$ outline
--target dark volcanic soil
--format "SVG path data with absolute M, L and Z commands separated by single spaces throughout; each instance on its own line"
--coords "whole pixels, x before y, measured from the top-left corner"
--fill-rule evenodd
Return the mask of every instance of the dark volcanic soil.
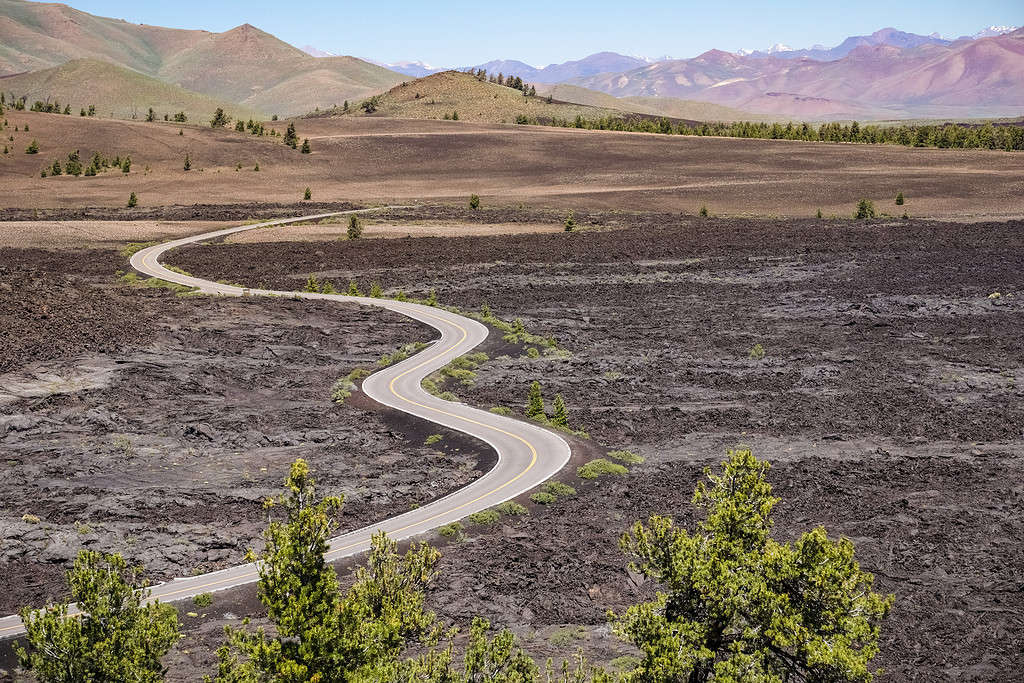
M 442 573 L 429 601 L 443 616 L 464 624 L 477 613 L 514 628 L 537 657 L 570 655 L 580 645 L 598 662 L 630 652 L 610 636 L 604 617 L 652 592 L 628 573 L 614 541 L 632 522 L 657 511 L 692 522 L 689 499 L 704 466 L 719 463 L 728 447 L 743 442 L 774 463 L 769 477 L 781 498 L 775 532 L 787 540 L 818 524 L 854 540 L 862 566 L 875 573 L 877 589 L 897 595 L 879 659 L 888 680 L 1007 680 L 1024 666 L 1024 585 L 1022 457 L 1024 453 L 1024 223 L 959 225 L 905 221 L 795 221 L 700 219 L 677 214 L 576 213 L 586 232 L 572 234 L 205 246 L 179 251 L 168 260 L 198 275 L 295 290 L 312 272 L 342 285 L 351 279 L 421 295 L 436 287 L 440 301 L 470 308 L 487 303 L 503 318 L 521 317 L 532 332 L 554 336 L 573 356 L 529 358 L 520 350 L 498 347 L 473 388 L 456 387 L 460 398 L 478 406 L 506 405 L 521 411 L 529 382 L 540 378 L 549 399 L 558 391 L 593 438 L 592 447 L 629 447 L 648 458 L 626 478 L 582 483 L 570 471 L 560 478 L 580 488 L 578 495 L 488 528 L 470 526 L 468 541 L 445 546 Z M 47 595 L 60 562 L 40 533 L 79 541 L 74 521 L 111 525 L 100 540 L 156 567 L 212 565 L 236 557 L 244 543 L 259 532 L 258 498 L 275 490 L 288 460 L 299 454 L 317 460 L 325 485 L 348 492 L 351 524 L 420 500 L 432 476 L 449 488 L 470 477 L 475 458 L 430 460 L 420 435 L 401 440 L 396 417 L 325 402 L 333 378 L 403 342 L 430 334 L 394 316 L 287 301 L 239 302 L 123 292 L 153 320 L 137 341 L 76 360 L 81 368 L 97 363 L 100 387 L 13 404 L 41 425 L 0 438 L 18 466 L 4 470 L 3 491 L 20 505 L 4 508 L 5 540 L 16 529 L 21 557 L 4 560 L 47 580 L 44 586 L 13 586 L 19 596 Z M 209 669 L 225 621 L 260 613 L 251 588 L 217 594 L 206 621 L 187 619 L 188 637 L 169 659 L 174 680 L 195 680 Z M 443 206 L 394 213 L 394 219 L 537 220 L 536 210 L 473 213 Z M 402 479 L 407 493 L 380 499 L 391 477 Z M 20 521 L 23 507 L 45 519 L 36 527 Z M 132 474 L 128 486 L 110 474 L 111 465 Z M 763 360 L 749 356 L 757 343 L 766 351 Z M 73 487 L 62 479 L 71 466 Z
M 634 585 L 613 542 L 631 521 L 659 511 L 690 520 L 689 499 L 703 466 L 721 461 L 727 448 L 742 441 L 776 464 L 770 477 L 782 498 L 776 531 L 788 539 L 818 524 L 855 540 L 861 562 L 897 600 L 879 659 L 891 680 L 999 680 L 1024 665 L 1024 600 L 1018 574 L 1024 563 L 1024 486 L 1020 485 L 1024 444 L 1024 270 L 1024 223 L 959 225 L 905 221 L 743 221 L 675 215 L 578 214 L 582 224 L 605 228 L 583 234 L 201 247 L 182 251 L 173 260 L 191 272 L 294 289 L 311 272 L 343 283 L 352 278 L 422 295 L 435 287 L 441 300 L 468 308 L 487 303 L 504 317 L 521 316 L 533 332 L 553 335 L 575 354 L 571 359 L 519 358 L 489 362 L 476 387 L 458 393 L 472 404 L 521 406 L 531 380 L 541 379 L 549 398 L 560 391 L 573 409 L 573 419 L 605 447 L 629 446 L 648 458 L 628 479 L 582 486 L 579 496 L 497 529 L 473 532 L 471 542 L 449 548 L 433 602 L 443 614 L 463 622 L 480 612 L 517 629 L 538 655 L 569 655 L 579 644 L 604 661 L 629 651 L 608 637 L 604 610 L 622 608 L 647 590 Z M 762 361 L 749 357 L 756 343 L 766 350 Z M 259 262 L 258 273 L 240 264 Z
M 4 249 L 0 269 L 1 370 L 0 379 L 0 450 L 3 454 L 0 565 L 0 612 L 5 614 L 64 594 L 63 570 L 81 547 L 121 552 L 145 566 L 152 579 L 161 580 L 238 563 L 247 548 L 257 545 L 266 520 L 261 501 L 278 492 L 289 463 L 300 456 L 310 461 L 322 488 L 347 496 L 342 528 L 356 528 L 444 494 L 475 478 L 493 456 L 467 438 L 447 437 L 439 447 L 423 448 L 424 435 L 441 430 L 378 411 L 363 397 L 363 408 L 330 402 L 331 384 L 359 364 L 372 367 L 378 357 L 409 341 L 433 339 L 433 331 L 401 316 L 349 306 L 276 299 L 254 301 L 176 296 L 164 290 L 131 288 L 115 284 L 113 269 L 124 266 L 117 252 L 57 252 Z

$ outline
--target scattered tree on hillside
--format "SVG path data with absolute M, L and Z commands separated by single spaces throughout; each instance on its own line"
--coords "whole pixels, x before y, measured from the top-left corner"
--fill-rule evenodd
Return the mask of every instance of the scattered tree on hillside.
M 131 157 L 127 155 L 121 163 L 121 169 L 124 174 L 129 174 L 131 169 Z
M 235 127 L 235 131 L 238 132 L 245 132 L 245 124 L 242 120 L 238 120 L 236 123 Z
M 459 115 L 457 111 L 453 111 L 451 118 L 451 119 L 455 121 L 459 120 Z
M 286 145 L 294 149 L 297 147 L 297 136 L 294 122 L 290 122 L 285 133 L 283 140 Z
M 65 165 L 65 174 L 73 176 L 80 176 L 84 170 L 80 160 L 80 155 L 78 149 L 68 154 L 68 159 Z
M 224 127 L 230 123 L 231 117 L 226 114 L 222 108 L 217 108 L 210 123 L 211 127 L 214 128 Z
M 186 171 L 190 171 L 191 170 L 191 166 L 190 155 L 186 153 L 183 167 L 185 172 Z
M 135 192 L 131 192 L 127 205 L 129 208 L 133 208 L 137 206 L 138 202 L 137 196 Z
M 630 568 L 659 583 L 663 588 L 654 601 L 632 606 L 621 616 L 612 615 L 614 631 L 640 648 L 644 658 L 629 680 L 646 681 L 776 680 L 871 681 L 870 663 L 877 653 L 880 627 L 894 600 L 872 592 L 873 577 L 859 568 L 852 543 L 847 539 L 831 540 L 821 526 L 802 535 L 795 543 L 782 544 L 771 538 L 772 511 L 777 501 L 764 477 L 769 465 L 758 461 L 748 448 L 731 451 L 719 476 L 706 472 L 710 484 L 699 483 L 692 502 L 705 513 L 694 532 L 676 527 L 671 519 L 653 515 L 646 525 L 638 522 L 619 542 L 632 561 Z
M 38 611 L 27 608 L 20 613 L 26 629 L 25 646 L 15 645 L 19 663 L 42 681 L 58 682 L 131 680 L 136 681 L 162 681 L 165 671 L 160 660 L 180 636 L 176 609 L 156 601 L 146 604 L 149 594 L 141 580 L 141 569 L 128 567 L 121 555 L 105 555 L 92 551 L 81 551 L 66 576 L 73 600 L 83 615 L 79 618 L 68 618 L 68 603 L 59 603 Z
M 312 195 L 310 187 L 306 187 L 304 193 L 303 199 L 307 201 L 312 199 Z
M 480 205 L 480 197 L 476 194 L 471 194 L 469 201 L 469 207 L 474 210 L 479 209 Z
M 55 160 L 52 165 L 50 171 L 50 176 L 58 176 L 62 175 L 62 166 L 59 160 Z
M 377 111 L 381 100 L 381 95 L 376 95 L 364 101 L 360 104 L 360 108 L 367 114 L 371 114 Z
M 154 122 L 156 119 L 156 115 L 153 108 L 149 107 L 146 118 L 146 122 Z
M 188 118 L 184 111 L 180 111 L 174 115 L 174 121 L 178 123 L 186 123 Z
M 359 239 L 362 234 L 362 222 L 356 214 L 350 214 L 348 223 L 347 236 L 349 240 Z
M 94 117 L 96 114 L 96 106 L 94 105 L 89 105 L 89 106 L 87 110 L 87 116 L 90 117 Z
M 27 147 L 26 150 L 26 154 L 34 155 L 39 152 L 39 146 L 37 140 L 33 139 Z
M 311 149 L 308 138 L 304 139 L 300 152 L 304 154 L 311 154 Z
M 905 201 L 904 195 L 902 191 L 900 191 L 897 195 L 895 200 L 895 204 L 900 206 L 904 205 Z

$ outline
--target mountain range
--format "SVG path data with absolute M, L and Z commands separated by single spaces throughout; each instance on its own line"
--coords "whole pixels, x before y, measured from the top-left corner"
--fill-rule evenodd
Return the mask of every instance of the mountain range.
M 745 54 L 712 50 L 691 59 L 648 59 L 603 51 L 586 57 L 540 68 L 516 60 L 495 60 L 470 67 L 515 76 L 541 87 L 562 84 L 559 96 L 600 102 L 609 109 L 633 106 L 646 112 L 692 109 L 692 106 L 657 101 L 669 98 L 726 107 L 717 111 L 751 112 L 766 117 L 823 120 L 1019 116 L 1024 111 L 1024 31 L 994 25 L 975 35 L 951 40 L 887 28 L 866 36 L 854 36 L 831 48 L 816 46 L 798 50 L 782 46 Z M 104 92 L 110 100 L 96 103 L 102 112 L 135 112 L 158 103 L 169 108 L 188 105 L 201 109 L 217 101 L 242 112 L 293 115 L 329 107 L 385 91 L 411 77 L 419 78 L 444 70 L 416 60 L 383 65 L 351 56 L 338 56 L 309 45 L 300 49 L 246 23 L 223 33 L 132 24 L 118 19 L 97 17 L 61 4 L 0 0 L 0 90 L 34 98 L 56 97 L 75 104 L 83 92 Z M 612 108 L 600 93 L 621 99 Z

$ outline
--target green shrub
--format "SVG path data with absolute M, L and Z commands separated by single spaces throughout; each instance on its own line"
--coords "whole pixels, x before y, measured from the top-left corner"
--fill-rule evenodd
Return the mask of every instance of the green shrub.
M 643 457 L 628 450 L 617 450 L 607 453 L 608 457 L 628 465 L 642 464 L 645 461 Z
M 765 357 L 766 353 L 765 349 L 761 343 L 757 343 L 750 349 L 748 353 L 748 357 L 753 360 L 761 360 Z
M 306 187 L 304 192 L 303 199 L 307 201 L 311 200 L 312 196 L 310 187 Z
M 544 492 L 538 492 L 530 495 L 530 500 L 537 504 L 546 505 L 553 503 L 557 501 L 557 496 Z
M 469 201 L 469 207 L 474 210 L 478 209 L 480 206 L 480 197 L 476 194 L 471 194 Z
M 872 201 L 865 199 L 861 199 L 854 214 L 854 219 L 872 219 L 876 217 L 875 209 Z
M 500 513 L 494 509 L 489 509 L 474 513 L 468 516 L 469 521 L 475 524 L 484 526 L 493 524 L 499 521 L 500 517 Z
M 506 502 L 499 504 L 495 509 L 502 514 L 510 516 L 522 516 L 528 514 L 528 510 L 525 506 L 513 501 L 506 501 Z
M 308 138 L 303 141 L 300 149 L 301 153 L 306 154 L 311 154 L 311 149 Z
M 570 209 L 564 222 L 564 232 L 570 232 L 574 231 L 577 225 L 574 216 L 574 211 Z
M 203 593 L 197 595 L 193 597 L 193 605 L 200 607 L 206 607 L 211 605 L 213 601 L 212 593 Z
M 425 439 L 424 444 L 426 446 L 430 446 L 438 443 L 444 439 L 443 435 L 439 434 L 431 434 Z
M 700 216 L 705 218 L 709 216 L 709 212 L 706 206 L 707 205 L 702 205 L 699 211 Z
M 461 523 L 457 522 L 453 522 L 443 526 L 438 529 L 438 533 L 443 537 L 452 539 L 457 541 L 465 538 L 464 529 Z
M 602 475 L 623 476 L 628 474 L 628 469 L 622 465 L 615 463 L 603 458 L 598 458 L 587 463 L 579 467 L 577 472 L 579 477 L 585 479 L 594 479 Z
M 547 481 L 542 486 L 542 491 L 557 496 L 562 497 L 571 496 L 576 494 L 576 489 L 564 483 L 557 481 Z
M 901 190 L 897 195 L 895 200 L 895 204 L 899 206 L 900 206 L 904 205 L 905 201 L 904 193 Z
M 39 146 L 37 140 L 33 139 L 26 149 L 26 154 L 33 155 L 39 153 Z
M 129 208 L 133 208 L 137 206 L 138 202 L 137 196 L 135 192 L 131 192 L 127 205 Z
M 360 238 L 362 234 L 362 223 L 358 216 L 352 213 L 349 217 L 349 222 L 347 232 L 347 236 L 349 240 L 354 240 Z
M 531 359 L 535 359 L 540 357 L 540 351 L 535 347 L 528 347 L 526 351 L 526 356 Z
M 511 409 L 504 406 L 495 406 L 490 409 L 491 413 L 499 415 L 507 416 L 512 413 Z

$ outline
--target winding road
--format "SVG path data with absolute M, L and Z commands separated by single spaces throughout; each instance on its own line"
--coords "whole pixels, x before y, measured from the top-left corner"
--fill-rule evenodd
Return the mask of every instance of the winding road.
M 131 266 L 142 274 L 200 289 L 204 293 L 227 296 L 281 296 L 351 302 L 388 309 L 433 326 L 441 336 L 417 355 L 373 374 L 363 381 L 362 390 L 379 403 L 484 440 L 497 451 L 497 464 L 481 478 L 448 495 L 422 507 L 331 539 L 327 559 L 334 560 L 367 551 L 373 534 L 382 530 L 395 540 L 406 539 L 499 504 L 532 489 L 561 470 L 569 460 L 570 449 L 566 441 L 556 433 L 542 427 L 434 397 L 421 388 L 422 379 L 485 341 L 489 330 L 477 321 L 433 307 L 384 299 L 328 294 L 251 289 L 221 284 L 168 270 L 158 261 L 165 252 L 184 245 L 218 239 L 238 232 L 367 211 L 372 209 L 307 216 L 234 227 L 168 242 L 137 251 L 131 258 Z M 151 588 L 152 599 L 171 602 L 258 581 L 257 564 L 249 563 L 197 576 L 178 578 Z M 24 631 L 19 616 L 0 617 L 0 639 L 16 636 Z

